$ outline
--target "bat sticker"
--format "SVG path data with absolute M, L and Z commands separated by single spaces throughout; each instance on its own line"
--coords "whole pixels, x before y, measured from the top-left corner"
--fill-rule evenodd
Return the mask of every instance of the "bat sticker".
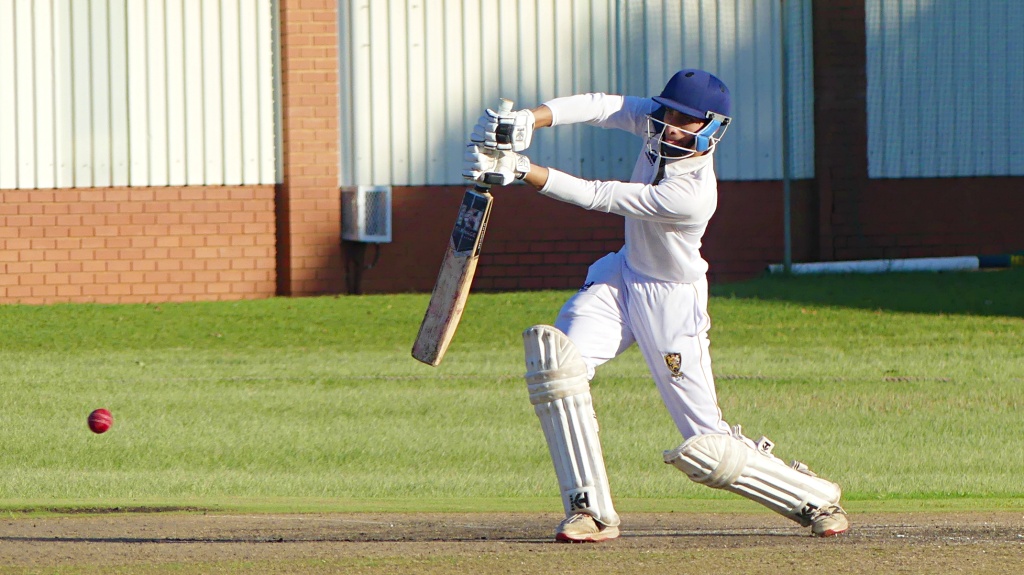
M 467 191 L 462 202 L 452 234 L 452 242 L 455 252 L 460 254 L 470 252 L 476 244 L 476 255 L 479 254 L 482 243 L 477 244 L 477 237 L 482 234 L 483 217 L 487 206 L 487 198 L 472 191 Z

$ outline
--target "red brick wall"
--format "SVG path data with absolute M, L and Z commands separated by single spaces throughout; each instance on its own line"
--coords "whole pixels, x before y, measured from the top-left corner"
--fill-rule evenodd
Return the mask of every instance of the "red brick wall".
M 102 302 L 109 303 L 217 300 L 269 297 L 275 293 L 273 190 L 271 186 L 236 187 L 134 188 L 35 190 L 0 190 L 0 303 Z
M 836 259 L 833 230 L 834 219 L 855 210 L 867 185 L 867 98 L 865 8 L 863 0 L 830 0 L 830 2 L 812 2 L 814 70 L 815 169 L 819 228 L 815 238 L 818 248 L 817 260 L 827 261 Z
M 832 216 L 836 259 L 861 259 L 1001 254 L 1024 250 L 1024 228 L 1016 221 L 1024 209 L 1020 178 L 965 178 L 961 179 L 872 180 L 861 193 L 855 217 L 838 212 Z M 595 213 L 549 199 L 521 186 L 495 190 L 495 203 L 474 285 L 475 290 L 572 289 L 582 284 L 588 265 L 605 253 L 619 249 L 623 242 L 622 219 L 614 215 Z M 364 263 L 374 266 L 358 275 L 361 293 L 423 292 L 432 289 L 463 191 L 462 187 L 433 187 L 394 189 L 394 243 L 368 248 Z M 702 253 L 710 263 L 709 278 L 712 283 L 739 281 L 762 275 L 769 264 L 782 263 L 784 250 L 783 199 L 781 182 L 724 182 L 720 182 L 719 207 L 705 235 Z M 791 184 L 793 262 L 818 261 L 817 195 L 814 181 L 796 181 Z M 355 271 L 348 268 L 350 281 Z
M 547 289 L 578 288 L 583 284 L 589 265 L 601 256 L 621 248 L 623 241 L 623 227 L 621 218 L 606 213 L 592 212 L 542 196 L 527 185 L 496 188 L 491 223 L 485 241 L 486 258 L 482 257 L 476 285 L 481 290 Z M 450 214 L 447 219 L 454 223 L 454 217 Z
M 974 178 L 873 179 L 850 210 L 836 213 L 833 225 L 836 260 L 1006 254 L 1024 251 L 1024 227 L 1020 223 L 1020 215 L 1024 213 L 1024 181 L 1020 178 Z
M 783 263 L 785 242 L 783 185 L 778 181 L 719 181 L 719 206 L 709 225 L 703 241 L 702 254 L 709 263 L 709 280 L 714 283 L 744 280 L 763 274 L 769 264 Z M 816 259 L 817 205 L 812 181 L 792 181 L 791 186 L 791 232 L 793 261 L 808 261 Z
M 340 241 L 340 193 L 338 188 L 339 142 L 337 0 L 282 0 L 280 5 L 282 97 L 283 175 L 277 193 L 278 245 L 278 292 L 284 295 L 310 295 L 343 292 L 343 280 Z
M 567 288 L 581 286 L 589 264 L 599 256 L 622 247 L 622 218 L 588 211 L 542 197 L 529 187 L 518 185 L 494 189 L 495 200 L 473 289 L 492 290 Z M 465 188 L 461 186 L 442 187 L 406 187 L 393 189 L 393 243 L 381 245 L 379 259 L 373 268 L 362 272 L 359 288 L 364 293 L 431 291 Z M 377 248 L 370 246 L 365 257 L 367 265 L 374 263 Z M 350 281 L 354 273 L 350 261 L 347 267 Z
M 604 254 L 621 248 L 623 241 L 623 218 L 614 215 L 592 212 L 544 197 L 524 185 L 494 189 L 495 200 L 474 285 L 476 290 L 569 289 L 581 286 L 589 265 Z M 358 283 L 362 294 L 431 290 L 465 189 L 461 187 L 394 188 L 393 193 L 393 243 L 376 246 L 369 246 L 364 257 L 369 270 L 361 271 Z M 768 264 L 781 262 L 784 242 L 782 220 L 782 191 L 780 182 L 720 182 L 719 209 L 708 230 L 702 250 L 711 267 L 709 277 L 716 282 L 743 280 L 762 273 Z M 814 247 L 805 240 L 816 223 L 804 215 L 813 204 L 810 182 L 795 182 L 792 187 L 795 238 L 794 259 L 808 260 Z M 350 259 L 346 267 L 350 281 L 358 273 Z

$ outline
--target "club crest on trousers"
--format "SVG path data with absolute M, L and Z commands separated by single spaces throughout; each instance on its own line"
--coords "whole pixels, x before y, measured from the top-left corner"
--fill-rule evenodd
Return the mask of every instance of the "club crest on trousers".
M 682 376 L 681 365 L 681 353 L 669 353 L 664 355 L 665 362 L 672 376 L 677 377 Z

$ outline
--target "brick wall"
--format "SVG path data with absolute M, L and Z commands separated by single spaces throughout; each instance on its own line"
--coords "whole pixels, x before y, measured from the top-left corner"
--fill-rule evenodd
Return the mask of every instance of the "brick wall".
M 709 225 L 703 241 L 702 254 L 709 263 L 709 281 L 716 283 L 746 280 L 764 273 L 768 265 L 783 263 L 785 245 L 783 185 L 778 181 L 719 181 L 719 206 Z M 813 181 L 791 181 L 791 221 L 792 257 L 794 262 L 815 260 L 817 255 L 817 207 Z
M 828 261 L 836 258 L 833 225 L 837 217 L 849 219 L 856 210 L 868 182 L 867 161 L 867 92 L 865 9 L 864 0 L 832 0 L 812 3 L 814 70 L 815 171 L 817 187 L 818 228 L 815 239 L 818 246 L 817 260 Z
M 491 223 L 485 240 L 486 260 L 482 255 L 476 286 L 482 290 L 513 290 L 578 288 L 583 284 L 589 265 L 601 256 L 621 248 L 623 241 L 623 224 L 621 218 L 606 213 L 592 212 L 542 196 L 529 186 L 512 186 L 496 189 Z M 447 219 L 454 223 L 454 218 L 450 214 Z
M 1019 223 L 1020 214 L 1024 213 L 1024 182 L 1021 178 L 1001 177 L 981 178 L 873 179 L 849 211 L 837 212 L 833 226 L 836 260 L 1008 254 L 1024 251 L 1024 227 Z
M 495 198 L 473 289 L 487 290 L 548 289 L 577 287 L 582 284 L 589 264 L 602 255 L 621 248 L 623 235 L 621 218 L 588 211 L 543 197 L 527 186 L 518 185 L 493 189 Z M 354 275 L 359 274 L 359 292 L 370 293 L 428 291 L 432 289 L 465 188 L 461 186 L 435 187 L 403 187 L 393 189 L 393 243 L 380 245 L 377 259 L 377 247 L 369 246 L 364 258 L 366 266 L 376 263 L 368 270 L 353 269 L 352 252 L 345 264 L 350 284 Z
M 0 303 L 25 303 L 86 302 L 119 303 L 244 299 L 273 296 L 275 287 L 273 188 L 269 186 L 247 187 L 66 189 L 50 190 L 0 190 Z
M 544 197 L 524 185 L 494 189 L 495 201 L 474 285 L 475 290 L 498 291 L 533 289 L 572 289 L 581 286 L 589 265 L 604 254 L 620 249 L 623 243 L 623 218 L 614 215 L 592 212 Z M 360 293 L 421 292 L 431 290 L 465 189 L 459 186 L 442 187 L 405 187 L 393 189 L 393 243 L 366 247 L 365 255 L 350 249 L 345 265 L 349 283 L 357 283 Z M 736 281 L 762 274 L 768 264 L 781 263 L 784 243 L 782 220 L 782 190 L 780 182 L 720 182 L 719 208 L 705 236 L 703 254 L 710 264 L 709 278 L 714 282 Z M 795 182 L 792 187 L 794 214 L 794 259 L 806 261 L 816 247 L 806 239 L 815 228 L 815 221 L 807 216 L 813 206 L 811 182 Z
M 338 188 L 339 142 L 337 0 L 282 0 L 280 13 L 281 41 L 283 172 L 277 192 L 278 242 L 278 293 L 285 295 L 309 295 L 344 291 L 340 239 L 340 193 Z

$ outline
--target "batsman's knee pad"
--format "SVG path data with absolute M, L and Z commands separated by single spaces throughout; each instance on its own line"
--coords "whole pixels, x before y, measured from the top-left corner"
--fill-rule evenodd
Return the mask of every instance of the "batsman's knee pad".
M 842 492 L 838 485 L 812 474 L 806 466 L 796 462 L 790 467 L 770 453 L 770 447 L 762 452 L 741 439 L 726 434 L 709 434 L 692 437 L 676 449 L 664 452 L 664 461 L 682 470 L 691 480 L 714 488 L 725 489 L 759 503 L 805 526 L 810 525 L 817 509 L 838 504 Z
M 601 523 L 610 526 L 619 525 L 619 518 L 613 508 L 589 385 L 586 366 L 571 340 L 563 333 L 553 326 L 539 325 L 526 329 L 523 334 L 525 352 L 526 378 L 530 399 L 540 420 L 559 482 L 566 516 L 585 512 Z

